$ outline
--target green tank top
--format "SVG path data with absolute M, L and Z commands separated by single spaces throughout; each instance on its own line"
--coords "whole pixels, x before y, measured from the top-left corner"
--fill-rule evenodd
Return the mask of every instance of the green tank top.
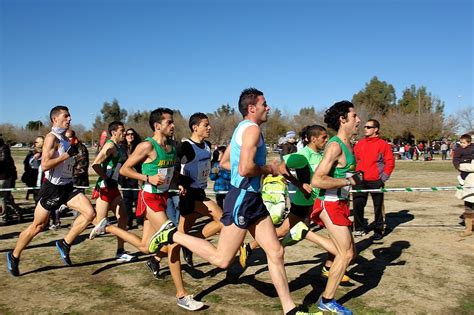
M 111 140 L 107 140 L 106 143 L 112 143 L 118 154 L 109 156 L 105 161 L 103 161 L 100 165 L 106 174 L 107 178 L 110 178 L 115 181 L 118 181 L 119 177 L 119 172 L 122 165 L 125 159 L 119 147 L 115 142 Z M 96 187 L 104 188 L 105 184 L 102 178 L 99 177 L 96 184 Z
M 151 162 L 147 163 L 143 163 L 142 168 L 142 174 L 150 176 L 161 174 L 165 179 L 165 183 L 157 186 L 150 184 L 145 182 L 142 186 L 143 190 L 150 193 L 163 193 L 168 191 L 171 180 L 173 176 L 174 171 L 174 167 L 176 159 L 176 150 L 174 146 L 172 146 L 170 152 L 166 152 L 153 138 L 149 137 L 143 141 L 148 141 L 152 144 L 157 156 L 156 159 Z
M 346 174 L 350 173 L 355 172 L 356 166 L 356 162 L 354 154 L 349 150 L 339 137 L 334 136 L 328 141 L 327 145 L 332 142 L 337 142 L 341 148 L 344 155 L 346 159 L 346 165 L 343 167 L 333 167 L 328 175 L 334 178 L 346 178 Z M 350 184 L 341 188 L 333 189 L 321 189 L 319 193 L 318 199 L 329 201 L 345 200 L 349 200 Z

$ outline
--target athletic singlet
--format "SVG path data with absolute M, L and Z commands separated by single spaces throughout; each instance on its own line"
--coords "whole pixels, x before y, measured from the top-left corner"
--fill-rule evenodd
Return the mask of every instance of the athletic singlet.
M 204 148 L 200 148 L 197 144 L 187 138 L 186 142 L 190 143 L 194 151 L 195 155 L 194 159 L 181 164 L 181 174 L 185 176 L 190 177 L 193 181 L 190 185 L 191 189 L 192 188 L 206 189 L 211 166 L 211 149 L 208 144 L 204 141 Z
M 106 174 L 107 178 L 111 178 L 113 180 L 117 182 L 119 178 L 119 172 L 122 165 L 125 160 L 125 158 L 122 154 L 120 149 L 116 143 L 111 140 L 107 140 L 106 143 L 112 143 L 116 150 L 116 155 L 111 155 L 104 161 L 100 165 Z M 102 178 L 99 177 L 96 184 L 96 187 L 104 188 L 105 184 Z
M 73 180 L 73 174 L 74 158 L 70 157 L 58 165 L 54 168 L 45 171 L 45 178 L 51 183 L 55 185 L 63 185 L 71 183 Z M 57 150 L 53 154 L 52 159 L 57 158 L 68 150 L 70 146 L 70 142 L 64 136 L 51 131 L 50 133 L 54 135 L 59 141 L 59 146 Z
M 248 120 L 245 120 L 239 123 L 232 136 L 231 143 L 230 161 L 231 171 L 231 185 L 235 187 L 254 192 L 259 192 L 261 189 L 261 176 L 247 177 L 243 177 L 239 174 L 238 169 L 240 158 L 243 131 L 248 127 L 254 125 L 258 127 L 258 125 Z M 254 159 L 254 163 L 258 166 L 263 166 L 266 162 L 266 148 L 263 136 L 260 131 L 260 137 L 256 153 Z
M 176 150 L 174 146 L 171 146 L 171 152 L 166 152 L 153 138 L 149 137 L 143 141 L 148 141 L 152 144 L 156 154 L 156 159 L 151 162 L 147 163 L 143 163 L 142 168 L 142 174 L 150 176 L 161 174 L 165 178 L 165 182 L 163 184 L 156 186 L 149 183 L 144 182 L 142 186 L 143 190 L 150 193 L 163 193 L 169 190 L 170 182 L 173 177 L 174 167 L 176 159 Z
M 340 168 L 336 167 L 333 167 L 328 175 L 334 178 L 346 178 L 348 173 L 349 174 L 355 171 L 356 165 L 355 156 L 340 139 L 336 135 L 328 141 L 327 145 L 332 142 L 337 142 L 341 148 L 346 159 L 346 165 Z M 341 188 L 333 189 L 321 189 L 317 198 L 323 200 L 330 201 L 345 200 L 349 200 L 350 184 Z

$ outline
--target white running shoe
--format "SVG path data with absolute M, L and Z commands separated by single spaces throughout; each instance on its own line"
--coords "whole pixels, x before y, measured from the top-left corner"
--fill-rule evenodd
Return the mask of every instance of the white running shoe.
M 201 309 L 204 305 L 204 303 L 199 301 L 196 301 L 193 296 L 194 295 L 188 295 L 181 298 L 178 298 L 177 303 L 177 305 L 187 310 L 191 311 L 195 311 Z
M 130 255 L 128 252 L 124 251 L 125 252 L 117 253 L 116 257 L 116 261 L 119 262 L 129 262 L 133 261 L 137 259 L 137 257 L 133 255 Z
M 105 229 L 109 224 L 107 218 L 103 218 L 92 230 L 90 233 L 89 238 L 91 240 L 92 240 L 99 235 L 105 234 Z

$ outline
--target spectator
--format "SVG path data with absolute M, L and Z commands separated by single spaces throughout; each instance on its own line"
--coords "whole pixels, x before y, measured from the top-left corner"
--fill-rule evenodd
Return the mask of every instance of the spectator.
M 17 177 L 17 172 L 14 161 L 12 157 L 9 145 L 5 143 L 3 138 L 0 133 L 0 188 L 14 188 Z M 7 224 L 10 219 L 10 215 L 9 208 L 12 207 L 17 210 L 11 191 L 0 191 L 0 224 Z M 21 213 L 17 212 L 18 216 Z
M 223 209 L 223 204 L 226 194 L 221 192 L 227 192 L 230 188 L 230 182 L 231 176 L 229 171 L 219 166 L 219 164 L 223 154 L 225 153 L 226 146 L 219 146 L 213 153 L 211 162 L 211 166 L 210 179 L 215 181 L 213 189 L 216 194 L 216 201 L 220 208 Z
M 138 194 L 138 190 L 128 190 L 126 189 L 122 191 L 122 193 L 126 211 L 128 215 L 128 219 L 127 228 L 129 229 L 133 228 L 133 219 L 135 218 L 140 229 L 143 225 L 143 218 L 136 218 L 135 214 L 133 210 L 137 203 Z M 142 140 L 139 134 L 132 128 L 128 128 L 125 133 L 125 140 L 122 145 L 122 148 L 127 158 L 133 153 L 138 144 L 140 144 Z M 121 175 L 119 181 L 122 188 L 138 189 L 138 180 L 126 177 Z M 141 173 L 141 162 L 133 167 L 137 172 Z
M 24 172 L 21 178 L 21 181 L 26 184 L 27 187 L 36 187 L 40 164 L 41 164 L 42 149 L 44 141 L 44 136 L 38 136 L 35 140 L 32 150 L 28 153 L 23 162 L 24 168 Z M 31 192 L 36 202 L 36 197 L 39 190 L 31 189 L 27 190 L 26 199 L 27 200 L 29 199 L 29 195 Z
M 354 152 L 356 159 L 356 170 L 364 173 L 362 182 L 353 188 L 358 190 L 365 189 L 376 189 L 384 187 L 385 183 L 389 178 L 394 168 L 394 158 L 392 150 L 386 141 L 379 138 L 380 123 L 374 119 L 369 119 L 364 127 L 364 132 L 365 138 L 361 139 L 354 147 Z M 366 234 L 364 222 L 364 209 L 367 203 L 368 197 L 368 192 L 362 193 L 353 193 L 353 200 L 355 231 L 355 236 L 362 236 Z M 383 193 L 371 193 L 374 206 L 375 221 L 373 240 L 382 240 L 384 228 Z
M 442 160 L 447 160 L 447 153 L 449 148 L 446 142 L 443 142 L 440 147 L 442 158 Z
M 285 139 L 286 139 L 285 143 L 282 144 L 281 147 L 282 148 L 281 153 L 282 156 L 293 153 L 297 152 L 296 139 L 296 132 L 292 131 L 287 131 Z
M 84 144 L 77 138 L 74 130 L 68 130 L 65 135 L 71 143 L 77 143 L 78 153 L 74 158 L 73 177 L 73 182 L 75 186 L 82 186 L 89 187 L 89 177 L 88 173 L 89 163 L 89 154 L 88 150 Z M 85 189 L 84 188 L 80 190 L 84 193 Z
M 465 221 L 465 231 L 462 232 L 460 236 L 464 237 L 472 235 L 472 223 L 474 216 L 474 189 L 469 187 L 474 186 L 474 168 L 471 163 L 474 159 L 474 145 L 472 142 L 472 137 L 468 134 L 463 134 L 460 139 L 460 146 L 454 151 L 453 164 L 460 172 L 460 184 L 466 187 L 457 193 L 456 196 L 464 201 L 464 212 L 463 216 Z

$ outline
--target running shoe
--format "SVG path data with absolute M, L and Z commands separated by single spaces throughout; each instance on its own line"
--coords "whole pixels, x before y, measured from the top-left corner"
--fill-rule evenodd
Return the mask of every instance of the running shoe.
M 299 309 L 302 307 L 295 307 L 295 308 L 286 313 L 285 315 L 323 315 L 323 312 L 314 312 L 306 311 Z
M 368 234 L 363 230 L 356 230 L 354 233 L 354 237 L 356 238 L 365 236 L 366 235 Z
M 90 240 L 92 240 L 99 235 L 101 235 L 105 234 L 105 229 L 109 224 L 107 218 L 103 218 L 91 231 L 89 237 Z
M 383 234 L 380 232 L 374 232 L 373 239 L 373 240 L 378 241 L 383 239 Z
M 55 242 L 55 243 L 58 250 L 61 258 L 64 263 L 65 264 L 69 266 L 73 264 L 72 263 L 69 256 L 70 252 L 70 246 L 66 245 L 63 240 L 59 240 Z
M 329 269 L 325 266 L 323 266 L 321 275 L 325 278 L 328 278 L 329 276 Z M 353 280 L 348 276 L 345 274 L 344 274 L 342 279 L 341 282 L 349 282 Z
M 125 251 L 121 251 L 123 252 L 118 252 L 116 255 L 116 261 L 119 262 L 129 262 L 137 260 L 137 257 L 133 255 L 131 255 L 127 252 Z
M 13 255 L 13 251 L 9 251 L 8 253 L 7 251 L 7 268 L 9 272 L 12 276 L 18 276 L 20 275 L 19 270 L 19 258 L 15 258 Z
M 291 228 L 290 230 L 281 241 L 282 246 L 284 246 L 284 247 L 293 245 L 304 239 L 309 229 L 306 224 L 300 221 Z
M 322 298 L 318 303 L 318 308 L 323 311 L 328 311 L 335 314 L 342 315 L 353 315 L 352 311 L 338 303 L 333 299 L 327 303 L 323 303 Z
M 159 274 L 160 268 L 160 262 L 154 257 L 150 257 L 146 263 L 147 267 L 149 268 L 152 273 L 154 278 L 157 279 L 163 279 L 163 277 Z
M 156 253 L 161 247 L 170 243 L 171 243 L 170 240 L 176 229 L 175 225 L 169 220 L 168 220 L 161 226 L 160 230 L 155 233 L 150 240 L 148 247 L 150 253 Z
M 187 265 L 192 268 L 194 267 L 193 260 L 193 254 L 190 250 L 185 247 L 182 247 L 183 257 Z
M 194 299 L 193 295 L 188 295 L 177 299 L 177 305 L 187 310 L 191 311 L 195 311 L 201 309 L 204 305 L 204 303 L 197 301 Z
M 244 270 L 247 266 L 247 263 L 248 259 L 252 252 L 252 250 L 249 243 L 243 243 L 240 248 L 240 252 L 239 259 L 240 264 Z

